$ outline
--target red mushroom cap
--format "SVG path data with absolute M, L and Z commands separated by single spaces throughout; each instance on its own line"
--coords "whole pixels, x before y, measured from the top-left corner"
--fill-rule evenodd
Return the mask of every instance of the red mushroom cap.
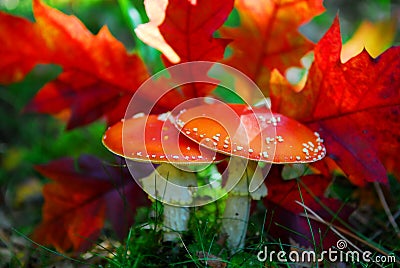
M 313 132 L 308 128 L 295 120 L 279 114 L 273 113 L 268 109 L 264 107 L 260 108 L 252 107 L 242 104 L 227 104 L 217 103 L 215 104 L 207 104 L 184 110 L 177 116 L 175 126 L 185 135 L 196 142 L 208 148 L 224 154 L 246 158 L 252 160 L 261 161 L 271 163 L 302 163 L 313 162 L 321 159 L 325 156 L 326 151 L 322 140 L 317 132 Z
M 103 143 L 106 147 L 110 151 L 125 158 L 137 161 L 150 161 L 154 163 L 158 163 L 199 164 L 210 163 L 223 160 L 225 156 L 216 153 L 207 149 L 201 147 L 197 144 L 179 133 L 172 122 L 174 118 L 168 113 L 158 115 L 149 115 L 139 114 L 130 119 L 123 120 L 108 128 L 103 137 Z

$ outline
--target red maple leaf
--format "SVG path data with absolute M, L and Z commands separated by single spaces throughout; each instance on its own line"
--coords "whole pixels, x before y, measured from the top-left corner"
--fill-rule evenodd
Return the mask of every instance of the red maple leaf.
M 296 92 L 278 72 L 274 73 L 271 80 L 271 97 L 273 110 L 299 120 L 320 133 L 325 142 L 328 156 L 336 162 L 354 184 L 363 185 L 368 182 L 387 182 L 386 168 L 400 176 L 399 167 L 393 164 L 399 162 L 400 135 L 398 131 L 400 127 L 400 47 L 392 47 L 375 59 L 365 51 L 345 63 L 340 62 L 341 40 L 339 22 L 337 17 L 332 26 L 315 48 L 315 60 L 310 70 L 306 85 L 300 92 Z
M 223 1 L 199 1 L 177 0 L 170 0 L 166 6 L 162 5 L 164 1 L 158 1 L 157 4 L 147 2 L 146 10 L 151 20 L 148 24 L 140 25 L 136 30 L 139 37 L 148 44 L 159 49 L 164 53 L 163 60 L 167 67 L 180 63 L 198 61 L 205 61 L 216 62 L 222 60 L 226 46 L 229 40 L 213 37 L 214 32 L 222 25 L 232 10 L 234 1 L 233 0 Z M 190 98 L 204 96 L 210 93 L 216 87 L 199 83 L 182 86 L 182 90 L 185 97 Z M 202 68 L 198 66 L 180 67 L 180 76 L 193 77 L 193 81 L 207 74 L 208 69 Z
M 167 6 L 165 20 L 160 26 L 160 31 L 167 43 L 171 46 L 181 59 L 181 62 L 196 61 L 217 61 L 222 59 L 228 41 L 223 39 L 213 37 L 214 32 L 222 25 L 232 10 L 234 1 L 233 0 L 223 1 L 197 1 L 194 5 L 187 0 L 171 0 Z M 165 61 L 167 66 L 171 65 L 170 61 Z
M 300 60 L 307 52 L 312 50 L 314 45 L 298 32 L 298 28 L 313 17 L 324 11 L 323 5 L 321 0 L 308 0 L 302 1 L 294 0 L 290 1 L 272 0 L 239 0 L 235 2 L 235 6 L 239 13 L 240 19 L 240 27 L 224 27 L 220 30 L 222 37 L 234 40 L 230 45 L 232 49 L 232 54 L 225 62 L 243 72 L 255 82 L 266 95 L 268 94 L 270 72 L 275 68 L 283 72 L 289 67 L 300 65 Z
M 43 192 L 45 200 L 43 211 L 42 222 L 36 228 L 33 234 L 33 239 L 40 244 L 53 246 L 60 251 L 74 250 L 74 252 L 81 252 L 89 248 L 97 239 L 106 219 L 110 221 L 114 229 L 120 238 L 124 238 L 133 221 L 136 208 L 146 204 L 147 197 L 142 190 L 133 180 L 124 168 L 108 166 L 97 158 L 89 156 L 81 156 L 76 163 L 72 158 L 65 158 L 53 161 L 48 164 L 36 166 L 36 170 L 53 181 L 45 185 Z
M 200 61 L 205 61 L 216 62 L 222 60 L 226 46 L 230 40 L 213 37 L 214 32 L 222 25 L 232 10 L 234 1 L 233 0 L 221 1 L 196 1 L 195 5 L 186 0 L 171 0 L 167 7 L 165 20 L 160 26 L 160 31 L 166 41 L 174 50 L 180 56 L 181 62 Z M 216 86 L 194 83 L 182 87 L 183 93 L 189 98 L 204 96 L 210 93 Z M 208 70 L 190 67 L 185 70 L 183 75 L 195 78 L 206 74 Z M 164 62 L 167 67 L 172 65 L 167 58 L 164 57 Z
M 36 29 L 32 27 L 32 23 L 26 19 L 17 17 L 6 13 L 0 12 L 0 61 L 0 84 L 6 84 L 21 81 L 25 76 L 36 64 L 40 62 L 42 52 L 42 48 L 41 44 L 43 43 Z
M 128 54 L 124 46 L 111 35 L 107 27 L 103 27 L 97 35 L 93 35 L 76 17 L 66 15 L 57 10 L 44 5 L 40 0 L 34 0 L 33 9 L 36 22 L 32 23 L 24 19 L 15 17 L 4 13 L 0 13 L 0 30 L 8 34 L 1 34 L 0 54 L 2 58 L 0 70 L 6 70 L 0 77 L 0 83 L 9 83 L 20 80 L 38 63 L 51 63 L 61 65 L 64 72 L 55 80 L 44 86 L 33 100 L 27 106 L 28 111 L 54 114 L 69 111 L 68 129 L 89 123 L 103 116 L 107 118 L 110 124 L 115 122 L 124 116 L 127 101 L 143 81 L 149 77 L 141 58 L 134 54 Z

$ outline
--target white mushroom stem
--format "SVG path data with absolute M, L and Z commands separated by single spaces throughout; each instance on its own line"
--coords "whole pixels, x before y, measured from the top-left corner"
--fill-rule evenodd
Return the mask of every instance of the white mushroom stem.
M 152 197 L 164 203 L 163 223 L 164 235 L 164 241 L 177 241 L 181 232 L 187 231 L 190 212 L 188 207 L 193 203 L 193 196 L 190 186 L 196 186 L 197 181 L 196 178 L 195 173 L 183 171 L 170 164 L 162 163 L 153 173 L 141 180 L 144 190 Z
M 232 189 L 228 194 L 228 195 L 222 221 L 222 232 L 227 234 L 227 244 L 233 254 L 234 253 L 244 248 L 245 237 L 246 235 L 249 218 L 251 199 L 258 200 L 267 195 L 267 188 L 263 182 L 258 189 L 251 193 L 249 191 L 250 180 L 254 179 L 259 180 L 263 179 L 261 171 L 257 166 L 257 162 L 253 161 L 245 161 L 247 160 L 237 157 L 231 157 L 229 169 L 229 173 L 226 185 L 226 189 Z

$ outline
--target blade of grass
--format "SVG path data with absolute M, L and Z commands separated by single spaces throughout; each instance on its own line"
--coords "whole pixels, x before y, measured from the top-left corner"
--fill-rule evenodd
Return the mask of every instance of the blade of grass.
M 310 220 L 306 216 L 308 226 L 309 226 L 311 234 L 311 237 L 313 245 L 315 251 L 317 251 L 317 247 L 314 235 L 314 233 Z M 296 181 L 300 197 L 301 201 L 301 202 L 304 206 L 304 201 L 302 193 L 300 186 L 299 181 L 297 178 Z M 306 209 L 303 207 L 306 215 L 308 214 Z M 317 262 L 317 266 L 318 268 L 318 264 Z
M 196 261 L 191 254 L 185 243 L 182 238 L 180 234 L 178 234 L 179 237 L 182 243 L 182 244 L 184 247 L 186 251 L 189 255 L 190 257 L 193 261 L 193 263 L 197 266 L 195 267 L 199 267 L 197 263 L 196 262 Z
M 88 265 L 88 263 L 81 261 L 77 259 L 72 258 L 66 255 L 50 249 L 34 241 L 25 235 L 14 228 L 12 228 L 12 231 L 16 233 L 31 243 L 46 251 L 47 251 L 55 255 L 60 256 L 66 259 L 77 263 L 82 264 Z

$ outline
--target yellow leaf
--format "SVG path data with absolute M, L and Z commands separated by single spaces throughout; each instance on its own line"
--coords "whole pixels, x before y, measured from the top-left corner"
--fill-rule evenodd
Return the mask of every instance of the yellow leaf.
M 354 34 L 351 39 L 344 44 L 341 53 L 341 60 L 343 63 L 347 61 L 353 57 L 357 55 L 365 48 L 371 56 L 375 58 L 391 46 L 394 40 L 396 32 L 396 21 L 393 17 L 392 19 L 388 20 L 381 21 L 374 23 L 367 21 L 362 22 L 362 23 Z

